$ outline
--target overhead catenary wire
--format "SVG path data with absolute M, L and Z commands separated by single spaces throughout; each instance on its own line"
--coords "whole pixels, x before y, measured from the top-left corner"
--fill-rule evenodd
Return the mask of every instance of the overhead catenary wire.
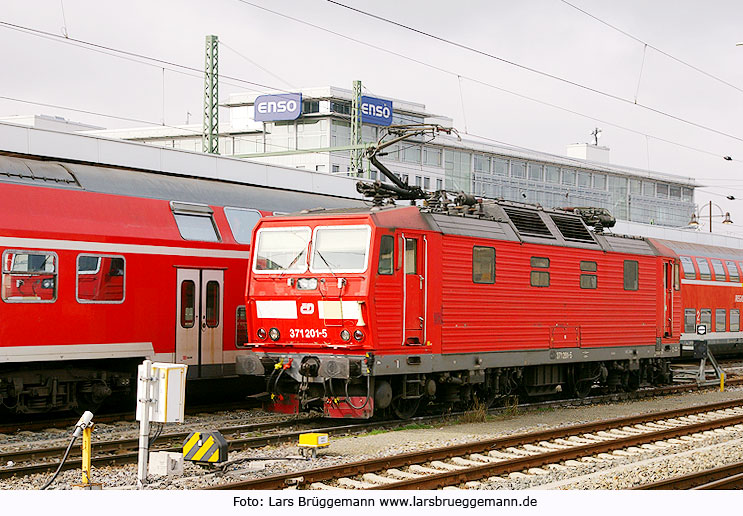
M 645 104 L 635 102 L 631 99 L 617 95 L 535 68 L 501 57 L 492 53 L 481 50 L 401 23 L 333 0 L 326 0 L 327 2 L 363 15 L 401 28 L 435 40 L 518 68 L 541 76 L 546 77 L 595 94 L 617 101 L 637 106 L 648 111 L 674 120 L 682 123 L 742 142 L 743 137 L 732 134 L 682 117 Z M 245 0 L 239 0 L 246 4 Z

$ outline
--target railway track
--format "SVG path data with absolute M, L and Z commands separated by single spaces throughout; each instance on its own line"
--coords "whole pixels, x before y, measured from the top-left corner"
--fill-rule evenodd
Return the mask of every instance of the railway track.
M 572 465 L 571 461 L 575 461 L 604 454 L 631 455 L 640 451 L 638 447 L 662 448 L 670 445 L 664 441 L 729 427 L 743 428 L 743 402 L 737 400 L 727 402 L 641 415 L 505 437 L 347 464 L 220 485 L 209 489 L 280 489 L 291 487 L 302 489 L 437 489 L 450 486 L 478 487 L 482 479 L 523 472 L 542 473 L 542 468 L 560 468 Z
M 235 451 L 297 441 L 299 435 L 309 431 L 340 435 L 355 433 L 362 433 L 381 428 L 398 428 L 413 424 L 426 424 L 455 419 L 464 416 L 466 412 L 443 414 L 418 417 L 403 421 L 360 421 L 352 423 L 329 421 L 319 417 L 300 420 L 295 419 L 226 427 L 217 429 L 228 439 L 231 451 Z M 57 468 L 58 462 L 51 460 L 63 456 L 66 445 L 9 452 L 0 452 L 0 479 L 50 472 Z M 687 385 L 677 385 L 636 391 L 606 394 L 584 398 L 540 402 L 516 406 L 519 411 L 525 411 L 574 405 L 582 405 L 612 402 L 685 392 L 697 388 Z M 121 465 L 137 461 L 138 438 L 132 437 L 117 440 L 94 442 L 92 464 L 97 467 Z M 190 431 L 160 435 L 152 451 L 179 451 Z M 70 457 L 62 470 L 80 468 L 80 452 L 78 447 L 74 447 Z M 509 410 L 509 407 L 492 409 L 488 413 L 496 414 Z M 321 428 L 313 426 L 321 422 L 326 424 Z M 283 429 L 291 430 L 278 433 L 272 432 Z M 736 379 L 737 382 L 743 383 L 743 379 Z
M 635 487 L 634 490 L 707 490 L 730 489 L 739 489 L 743 488 L 743 463 L 740 462 L 732 464 L 693 473 Z

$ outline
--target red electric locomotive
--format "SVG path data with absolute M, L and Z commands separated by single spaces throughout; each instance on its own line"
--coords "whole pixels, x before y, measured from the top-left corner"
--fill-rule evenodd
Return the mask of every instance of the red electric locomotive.
M 339 207 L 358 203 L 351 200 L 210 180 L 170 176 L 149 172 L 0 156 L 0 251 L 2 267 L 0 299 L 0 408 L 29 413 L 95 406 L 112 393 L 131 393 L 136 366 L 143 358 L 189 364 L 188 378 L 216 378 L 235 375 L 235 358 L 245 343 L 244 289 L 252 228 L 262 215 L 332 204 Z
M 565 390 L 584 396 L 595 384 L 621 390 L 670 381 L 668 359 L 679 355 L 682 318 L 679 266 L 672 252 L 645 239 L 590 231 L 578 214 L 507 202 L 482 201 L 456 205 L 430 203 L 425 207 L 377 206 L 365 209 L 316 211 L 261 220 L 257 226 L 246 293 L 249 352 L 236 358 L 238 374 L 264 377 L 274 410 L 291 412 L 320 408 L 329 417 L 369 418 L 376 412 L 390 411 L 403 419 L 412 415 L 428 402 L 467 403 L 476 398 L 486 403 L 517 392 L 543 396 Z

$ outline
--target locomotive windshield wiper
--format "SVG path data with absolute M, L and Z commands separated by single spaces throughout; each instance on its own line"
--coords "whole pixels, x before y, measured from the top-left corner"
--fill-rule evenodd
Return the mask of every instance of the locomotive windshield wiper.
M 330 264 L 322 254 L 316 247 L 314 252 L 318 255 L 328 268 L 328 270 L 335 278 L 336 276 L 334 272 L 333 273 L 332 267 Z

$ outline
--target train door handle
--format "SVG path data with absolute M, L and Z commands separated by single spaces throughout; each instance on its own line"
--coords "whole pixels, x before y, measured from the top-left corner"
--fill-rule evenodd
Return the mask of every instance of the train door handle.
M 424 277 L 421 275 L 417 275 L 419 276 L 420 284 L 420 289 L 423 289 L 424 285 Z

